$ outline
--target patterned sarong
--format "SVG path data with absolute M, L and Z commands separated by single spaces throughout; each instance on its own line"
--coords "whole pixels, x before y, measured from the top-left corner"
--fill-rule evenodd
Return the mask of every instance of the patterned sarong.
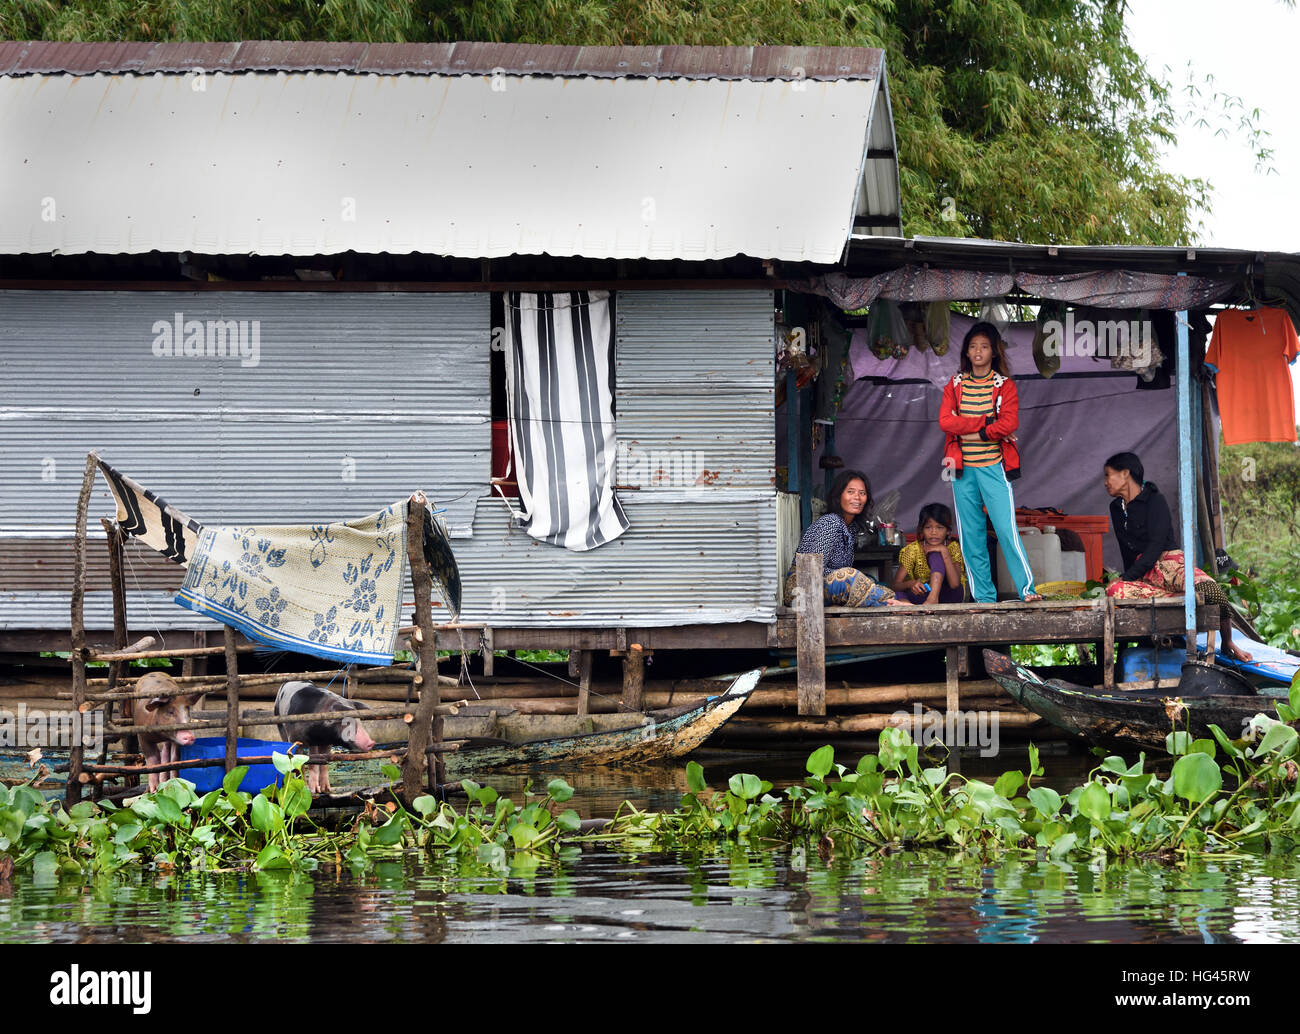
M 1154 566 L 1139 580 L 1113 582 L 1106 590 L 1106 594 L 1117 599 L 1147 599 L 1182 595 L 1185 587 L 1185 563 L 1183 550 L 1171 550 L 1163 552 Z M 1193 567 L 1194 592 L 1200 604 L 1228 605 L 1229 601 L 1222 588 L 1214 578 L 1198 568 Z
M 824 575 L 825 594 L 824 602 L 834 606 L 863 607 L 884 605 L 896 596 L 892 590 L 881 585 L 864 573 L 852 567 L 838 569 Z M 797 578 L 792 569 L 785 582 L 785 602 L 787 606 L 792 605 L 797 590 Z

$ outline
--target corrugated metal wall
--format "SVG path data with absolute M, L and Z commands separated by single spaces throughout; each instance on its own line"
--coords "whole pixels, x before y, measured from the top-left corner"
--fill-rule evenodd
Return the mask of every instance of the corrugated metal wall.
M 426 488 L 445 507 L 453 533 L 468 534 L 475 500 L 488 481 L 490 449 L 489 358 L 489 298 L 481 294 L 361 294 L 0 291 L 0 534 L 71 532 L 86 453 L 90 449 L 205 525 L 239 521 L 280 523 L 358 517 L 417 488 Z M 166 348 L 154 323 L 173 325 L 179 312 L 183 323 L 225 320 L 249 322 L 245 353 L 226 357 L 157 355 Z M 92 528 L 114 509 L 110 492 L 100 478 L 91 504 Z M 252 323 L 259 325 L 256 353 L 252 347 Z
M 464 620 L 506 626 L 663 625 L 773 619 L 776 599 L 776 494 L 773 484 L 774 441 L 772 352 L 773 296 L 771 291 L 624 292 L 616 297 L 616 382 L 620 497 L 632 526 L 617 541 L 582 554 L 534 542 L 523 530 L 510 529 L 503 503 L 488 499 L 479 503 L 472 540 L 456 544 L 465 589 Z
M 7 541 L 66 556 L 85 454 L 90 447 L 200 521 L 297 521 L 360 515 L 418 486 L 430 490 L 447 509 L 464 583 L 464 621 L 523 626 L 663 625 L 772 619 L 777 590 L 771 291 L 625 292 L 616 298 L 619 493 L 633 526 L 620 540 L 585 554 L 538 543 L 520 529 L 511 529 L 504 503 L 489 495 L 489 301 L 486 295 L 397 295 L 0 292 L 0 561 Z M 153 355 L 154 321 L 173 321 L 178 310 L 185 319 L 260 320 L 259 361 Z M 0 569 L 0 628 L 67 628 L 67 587 L 42 591 L 28 578 L 19 586 Z M 136 590 L 127 574 L 132 629 L 216 627 L 167 602 L 148 578 Z M 111 628 L 110 594 L 92 591 L 87 598 L 87 627 Z M 92 535 L 114 504 L 101 478 L 90 508 Z
M 0 291 L 0 628 L 67 628 L 71 539 L 85 455 L 91 449 L 202 523 L 287 522 L 358 517 L 421 487 L 445 506 L 453 535 L 469 535 L 476 498 L 486 489 L 490 452 L 490 300 L 485 294 L 392 294 Z M 244 346 L 208 356 L 167 355 L 169 341 L 156 325 L 175 321 L 202 323 L 206 352 L 208 321 L 246 321 Z M 142 591 L 156 587 L 160 573 L 136 559 L 128 570 L 132 625 L 147 624 Z M 114 513 L 113 497 L 99 477 L 89 510 L 92 560 L 103 561 L 101 517 Z M 149 595 L 148 627 L 214 627 Z M 111 627 L 111 596 L 100 591 L 87 600 L 88 628 Z

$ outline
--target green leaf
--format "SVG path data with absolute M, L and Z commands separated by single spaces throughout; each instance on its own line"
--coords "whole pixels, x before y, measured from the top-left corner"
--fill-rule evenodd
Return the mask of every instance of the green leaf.
M 498 801 L 498 793 L 493 787 L 482 787 L 475 792 L 474 796 L 482 806 L 487 807 Z
M 828 744 L 814 751 L 809 757 L 806 763 L 806 768 L 808 772 L 817 777 L 823 779 L 828 775 L 834 765 L 834 751 L 832 746 Z
M 249 770 L 249 766 L 243 765 L 233 769 L 225 775 L 222 781 L 222 788 L 229 796 L 237 792 L 244 778 Z
M 261 850 L 255 861 L 255 866 L 259 869 L 268 870 L 290 868 L 291 862 L 278 845 L 270 844 Z M 253 809 L 256 810 L 256 804 Z
M 1189 753 L 1199 752 L 1207 755 L 1212 758 L 1216 757 L 1217 752 L 1214 740 L 1212 739 L 1200 738 L 1193 741 L 1188 748 Z
M 1191 741 L 1191 737 L 1186 731 L 1176 730 L 1169 733 L 1166 738 L 1166 752 L 1172 756 L 1180 756 L 1187 754 Z
M 1084 786 L 1078 800 L 1076 808 L 1077 812 L 1097 822 L 1103 822 L 1109 818 L 1111 810 L 1111 801 L 1105 787 L 1099 782 L 1094 780 Z
M 39 880 L 52 880 L 57 876 L 58 862 L 56 857 L 51 851 L 43 851 L 36 854 L 33 859 L 33 876 Z
M 708 788 L 704 778 L 704 772 L 702 767 L 697 761 L 689 761 L 686 767 L 686 774 L 689 791 L 696 794 L 703 792 Z
M 1212 758 L 1203 753 L 1197 752 L 1180 757 L 1175 763 L 1172 770 L 1173 789 L 1175 794 L 1191 802 L 1201 802 L 1222 787 L 1222 775 L 1219 767 Z
M 1041 786 L 1030 789 L 1027 794 L 1027 798 L 1033 807 L 1045 818 L 1051 818 L 1059 812 L 1062 801 L 1058 792 L 1050 788 Z
M 405 824 L 395 813 L 386 823 L 375 831 L 373 842 L 382 846 L 391 846 L 401 841 L 405 828 Z
M 155 802 L 158 818 L 168 825 L 178 826 L 186 824 L 185 816 L 180 807 L 172 797 L 159 793 L 155 798 Z
M 422 816 L 426 817 L 437 812 L 439 808 L 439 801 L 430 795 L 423 795 L 412 800 L 412 807 Z
M 547 785 L 547 790 L 552 799 L 558 803 L 564 803 L 571 799 L 574 795 L 575 791 L 563 778 L 556 778 L 549 781 Z
M 539 835 L 538 830 L 525 823 L 515 823 L 510 830 L 510 834 L 517 849 L 526 849 Z
M 580 830 L 581 826 L 581 820 L 577 812 L 569 808 L 556 817 L 555 821 L 560 830 L 567 832 L 576 832 Z
M 1289 689 L 1289 705 L 1293 712 L 1300 713 L 1300 670 L 1299 668 L 1293 676 Z
M 272 756 L 273 764 L 279 774 L 284 775 L 288 774 L 291 768 L 289 754 L 273 751 Z
M 283 826 L 283 817 L 279 808 L 267 797 L 260 795 L 253 800 L 250 818 L 251 823 L 256 830 L 265 834 L 278 830 Z
M 384 763 L 380 768 L 381 774 L 391 782 L 395 782 L 401 778 L 402 774 L 400 769 L 395 765 L 391 763 Z
M 280 793 L 282 810 L 286 818 L 291 820 L 308 812 L 312 801 L 312 797 L 305 784 L 301 779 L 290 775 Z
M 1063 834 L 1054 840 L 1051 846 L 1049 854 L 1053 860 L 1058 860 L 1064 857 L 1076 847 L 1078 840 L 1077 835 L 1071 831 Z
M 1279 723 L 1270 726 L 1264 737 L 1255 750 L 1254 757 L 1260 757 L 1274 751 L 1284 756 L 1294 749 L 1297 739 L 1297 731 L 1290 726 Z
M 1242 753 L 1229 739 L 1223 730 L 1217 725 L 1211 724 L 1208 728 L 1219 745 L 1229 757 L 1236 758 L 1244 757 Z
M 740 773 L 732 776 L 729 781 L 729 788 L 732 793 L 745 800 L 751 800 L 759 796 L 763 791 L 763 782 L 758 776 L 747 773 Z
M 1025 776 L 1019 771 L 1006 771 L 994 784 L 994 793 L 1002 797 L 1011 798 L 1020 787 L 1025 784 Z

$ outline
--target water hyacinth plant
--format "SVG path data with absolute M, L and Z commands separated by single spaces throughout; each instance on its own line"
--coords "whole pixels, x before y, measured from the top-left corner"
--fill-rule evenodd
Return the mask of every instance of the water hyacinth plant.
M 311 798 L 301 774 L 305 756 L 273 756 L 284 783 L 255 795 L 238 790 L 245 769 L 229 772 L 220 788 L 199 796 L 184 778 L 123 804 L 83 802 L 68 810 L 26 785 L 0 790 L 0 882 L 13 872 L 79 878 L 141 866 L 158 870 L 281 869 L 309 871 L 326 862 L 361 870 L 411 850 L 450 858 L 483 874 L 508 874 L 603 844 L 631 850 L 749 846 L 854 855 L 933 847 L 990 858 L 1018 851 L 1058 860 L 1095 857 L 1173 859 L 1190 854 L 1292 851 L 1300 840 L 1300 789 L 1297 785 L 1295 703 L 1279 705 L 1280 721 L 1259 714 L 1243 739 L 1233 740 L 1215 726 L 1212 739 L 1191 740 L 1184 731 L 1171 732 L 1166 747 L 1175 760 L 1167 778 L 1148 770 L 1144 754 L 1132 763 L 1118 756 L 1105 757 L 1085 782 L 1065 795 L 1036 782 L 1043 774 L 1037 750 L 1030 745 L 1028 771 L 1007 771 L 990 784 L 926 763 L 904 728 L 882 730 L 877 754 L 863 755 L 852 770 L 837 762 L 829 744 L 809 755 L 806 779 L 776 795 L 772 784 L 748 772 L 731 775 L 724 790 L 710 789 L 697 762 L 687 764 L 688 790 L 675 812 L 646 812 L 625 801 L 612 819 L 589 831 L 568 803 L 575 791 L 561 778 L 551 779 L 542 794 L 525 786 L 521 803 L 468 779 L 462 785 L 468 801 L 460 807 L 425 794 L 407 808 L 394 799 L 380 806 L 371 801 L 344 830 L 325 830 L 309 817 Z M 384 776 L 396 785 L 401 771 L 385 764 Z

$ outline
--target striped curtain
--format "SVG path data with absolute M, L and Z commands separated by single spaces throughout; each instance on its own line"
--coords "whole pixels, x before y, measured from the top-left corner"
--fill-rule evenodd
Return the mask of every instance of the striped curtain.
M 567 293 L 509 293 L 505 302 L 509 349 L 505 364 L 511 443 L 526 529 L 533 538 L 573 550 L 588 551 L 621 535 L 630 526 L 614 491 L 616 443 L 613 403 L 613 344 L 608 291 L 582 291 Z

